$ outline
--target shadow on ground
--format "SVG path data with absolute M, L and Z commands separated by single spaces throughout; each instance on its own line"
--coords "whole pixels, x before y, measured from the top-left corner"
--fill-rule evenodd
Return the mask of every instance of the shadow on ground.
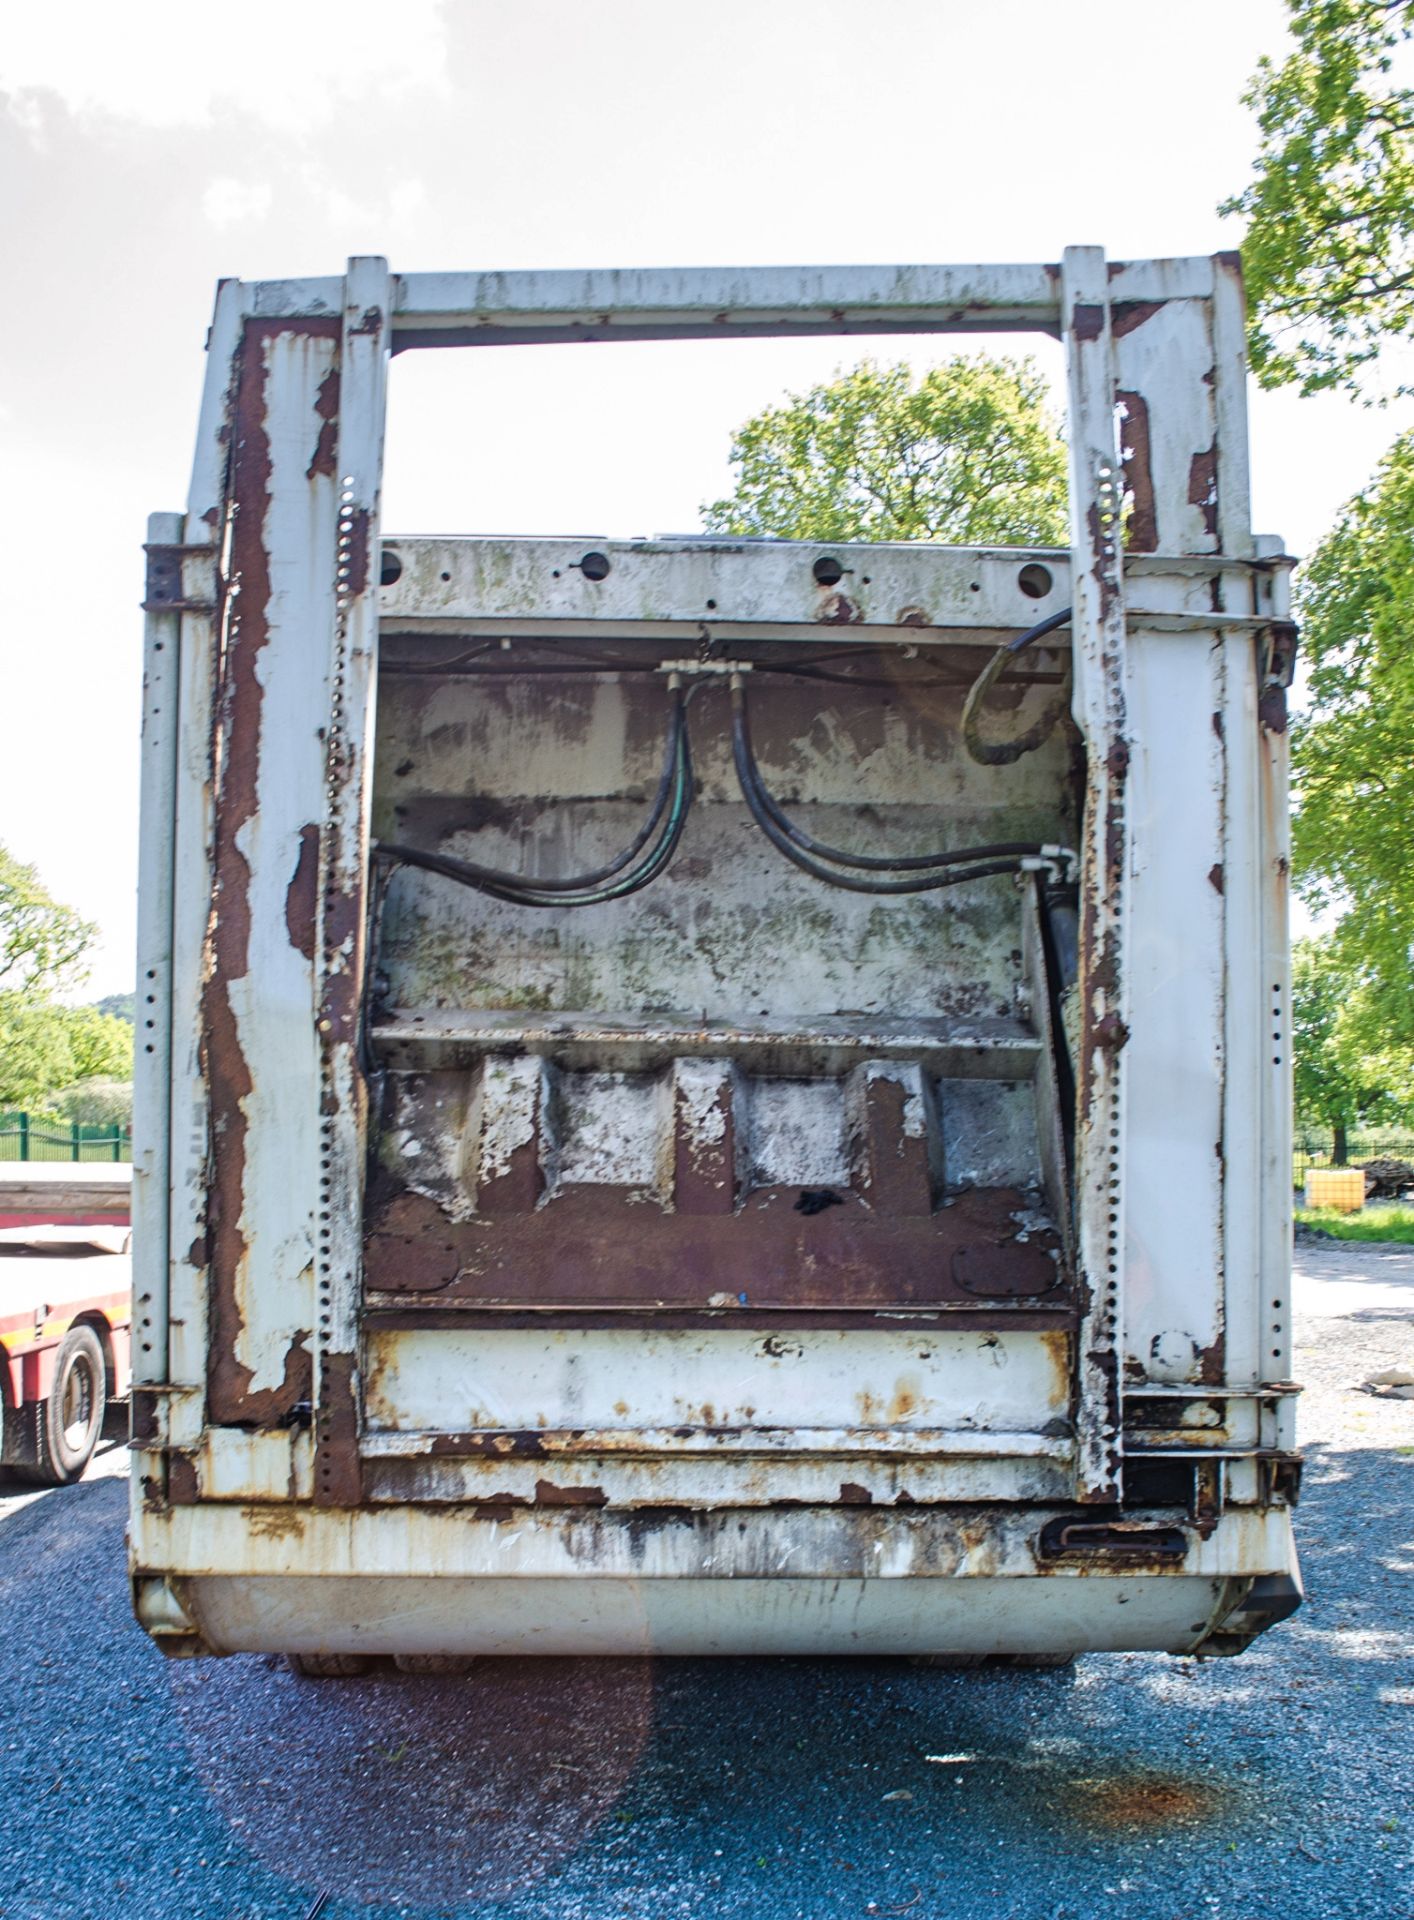
M 0 1520 L 1 1669 L 28 1710 L 10 1721 L 0 1778 L 27 1831 L 0 1849 L 0 1914 L 296 1920 L 323 1890 L 326 1920 L 405 1905 L 424 1914 L 481 1913 L 490 1902 L 508 1920 L 637 1915 L 1001 1915 L 1084 1920 L 1131 1893 L 1159 1920 L 1255 1920 L 1279 1885 L 1283 1916 L 1405 1913 L 1414 1700 L 1414 1460 L 1386 1450 L 1312 1451 L 1302 1529 L 1310 1607 L 1239 1660 L 1204 1664 L 1145 1656 L 1089 1656 L 1070 1672 L 949 1674 L 878 1660 L 489 1663 L 468 1678 L 384 1675 L 315 1683 L 255 1656 L 168 1666 L 131 1623 L 121 1569 L 124 1481 L 96 1481 L 28 1504 Z

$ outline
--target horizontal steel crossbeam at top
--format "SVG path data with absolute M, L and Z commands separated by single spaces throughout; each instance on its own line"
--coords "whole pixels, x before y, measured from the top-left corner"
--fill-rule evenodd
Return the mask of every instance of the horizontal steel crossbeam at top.
M 1062 323 L 1060 266 L 1044 264 L 667 268 L 406 274 L 393 276 L 392 349 L 429 345 L 540 344 L 562 341 L 688 339 L 814 334 L 1029 331 L 1059 333 Z M 1211 259 L 1196 257 L 1109 265 L 1111 304 L 1211 298 L 1214 278 Z M 251 318 L 273 320 L 323 317 L 342 313 L 345 281 L 332 277 L 246 283 L 242 305 Z

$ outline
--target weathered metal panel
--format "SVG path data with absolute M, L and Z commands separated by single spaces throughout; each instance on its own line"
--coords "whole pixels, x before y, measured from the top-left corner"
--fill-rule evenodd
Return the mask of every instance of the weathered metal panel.
M 182 571 L 189 601 L 211 600 L 209 611 L 190 607 L 181 614 L 178 737 L 175 797 L 172 939 L 170 1145 L 168 1393 L 164 1398 L 171 1441 L 180 1447 L 198 1444 L 206 1420 L 208 1341 L 208 1216 L 209 1092 L 205 1073 L 202 1002 L 212 901 L 215 770 L 213 763 L 214 700 L 221 642 L 217 578 L 229 533 L 227 501 L 237 362 L 243 322 L 242 286 L 228 280 L 219 287 L 208 344 L 197 437 L 183 534 L 191 551 Z
M 139 913 L 134 1061 L 135 1153 L 132 1176 L 132 1214 L 134 1229 L 132 1357 L 134 1382 L 139 1388 L 166 1381 L 169 1319 L 168 1280 L 169 1245 L 172 947 L 176 781 L 179 729 L 180 612 L 149 605 L 146 616 L 141 769 L 142 776 L 138 908 Z M 179 546 L 183 535 L 183 515 L 156 512 L 148 520 L 148 545 Z
M 1224 920 L 1223 745 L 1220 732 L 1226 690 L 1220 660 L 1208 637 L 1146 633 L 1132 623 L 1129 646 L 1129 713 L 1133 743 L 1128 774 L 1128 804 L 1132 851 L 1127 879 L 1129 1007 L 1127 1070 L 1125 1290 L 1122 1357 L 1127 1375 L 1163 1381 L 1221 1380 L 1224 1252 L 1222 1227 L 1223 1031 L 1214 1013 L 1224 1000 Z
M 362 1196 L 365 1153 L 365 1093 L 361 1052 L 368 886 L 368 839 L 378 631 L 378 550 L 391 286 L 385 261 L 369 258 L 351 260 L 345 290 L 339 351 L 340 376 L 331 468 L 338 487 L 336 570 L 326 700 L 317 926 L 320 975 L 318 1017 L 319 1150 L 317 1253 L 318 1366 L 315 1395 L 315 1498 L 322 1503 L 352 1506 L 360 1497 L 358 1465 L 358 1307 L 361 1283 Z
M 960 1436 L 998 1432 L 1034 1433 L 1066 1414 L 1069 1393 L 1066 1334 L 875 1331 L 866 1341 L 845 1332 L 812 1332 L 793 1327 L 766 1336 L 730 1330 L 632 1334 L 632 1367 L 625 1368 L 625 1337 L 611 1330 L 420 1331 L 378 1332 L 369 1339 L 366 1405 L 370 1429 L 441 1431 L 575 1429 L 610 1430 L 627 1436 L 640 1429 L 909 1429 L 956 1430 Z
M 1099 249 L 1070 249 L 1065 256 L 1063 279 L 1069 382 L 1069 431 L 1074 569 L 1074 711 L 1087 748 L 1086 829 L 1082 848 L 1075 1186 L 1077 1251 L 1082 1301 L 1077 1387 L 1077 1487 L 1082 1499 L 1109 1503 L 1118 1496 L 1120 1460 L 1118 1345 L 1123 1309 L 1125 1070 L 1129 987 L 1124 949 L 1129 859 L 1126 790 L 1129 761 L 1125 607 L 1121 560 L 1123 479 L 1115 431 L 1115 389 L 1106 265 Z
M 337 381 L 337 341 L 328 322 L 305 321 L 296 328 L 248 321 L 240 348 L 230 485 L 233 520 L 213 752 L 218 769 L 210 964 L 203 1005 L 204 1068 L 211 1099 L 211 1186 L 209 1228 L 210 1410 L 217 1423 L 279 1424 L 311 1398 L 314 1313 L 312 1203 L 318 1171 L 312 886 L 324 797 L 323 750 L 326 668 L 309 635 L 330 629 L 333 601 L 335 486 L 332 464 L 321 457 L 332 382 Z

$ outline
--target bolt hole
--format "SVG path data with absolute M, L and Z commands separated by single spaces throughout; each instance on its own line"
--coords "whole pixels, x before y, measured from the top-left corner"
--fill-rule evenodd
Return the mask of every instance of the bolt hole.
M 382 551 L 380 571 L 380 585 L 390 586 L 400 579 L 403 569 L 401 558 L 394 549 L 384 547 Z
M 1032 599 L 1040 599 L 1049 594 L 1053 586 L 1053 577 L 1050 569 L 1039 563 L 1027 563 L 1018 572 L 1018 585 L 1023 593 Z
M 584 577 L 591 581 L 600 581 L 608 577 L 611 570 L 611 564 L 607 556 L 600 552 L 592 551 L 584 555 L 578 565 Z
M 838 559 L 830 555 L 820 556 L 813 564 L 812 573 L 817 584 L 828 587 L 836 585 L 843 577 L 845 570 Z
M 705 603 L 706 610 L 712 611 L 716 610 L 718 604 L 715 599 L 709 598 Z

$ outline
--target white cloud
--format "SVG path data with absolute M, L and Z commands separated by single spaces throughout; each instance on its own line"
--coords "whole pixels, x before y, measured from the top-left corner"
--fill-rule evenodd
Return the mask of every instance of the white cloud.
M 212 180 L 203 195 L 202 210 L 208 222 L 219 228 L 262 218 L 270 211 L 274 192 L 268 182 L 246 182 L 232 176 L 221 176 Z
M 111 0 L 49 0 L 42 6 L 7 8 L 0 57 L 0 87 L 17 92 L 49 90 L 76 111 L 99 110 L 151 126 L 205 125 L 231 108 L 294 131 L 329 121 L 352 96 L 445 90 L 446 41 L 442 0 L 402 0 L 394 15 L 378 0 L 345 0 L 334 10 L 295 0 L 242 0 L 227 16 L 217 45 L 208 22 L 184 0 L 144 0 L 136 7 L 115 6 Z

